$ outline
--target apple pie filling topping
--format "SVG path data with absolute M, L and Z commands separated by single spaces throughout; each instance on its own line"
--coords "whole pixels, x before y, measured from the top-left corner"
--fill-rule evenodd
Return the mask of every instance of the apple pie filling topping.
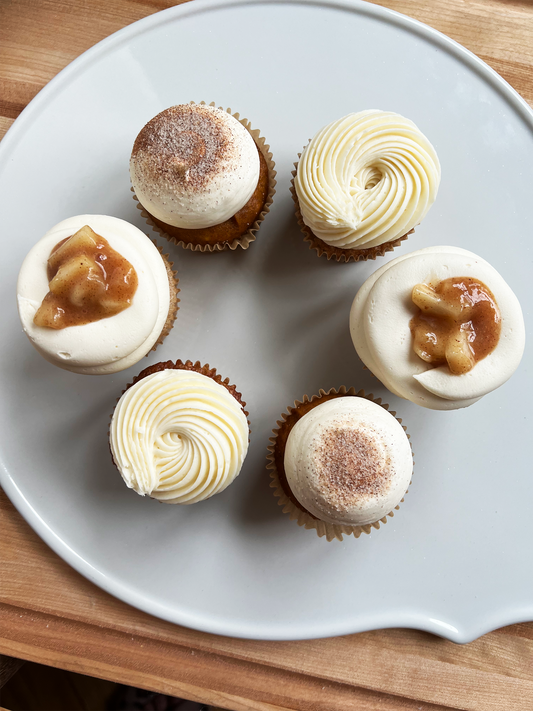
M 410 321 L 414 351 L 420 358 L 436 367 L 447 364 L 452 374 L 459 375 L 469 372 L 477 362 L 489 355 L 495 348 L 500 337 L 501 325 L 500 311 L 493 295 L 486 285 L 476 279 L 468 277 L 454 277 L 444 280 L 435 285 L 417 284 L 412 290 L 412 300 L 420 310 Z
M 86 225 L 72 236 L 60 242 L 53 248 L 47 263 L 47 273 L 49 284 L 49 290 L 34 317 L 34 323 L 39 326 L 60 330 L 67 327 L 91 323 L 117 314 L 130 306 L 138 285 L 138 278 L 134 267 L 123 257 L 110 246 L 106 240 Z

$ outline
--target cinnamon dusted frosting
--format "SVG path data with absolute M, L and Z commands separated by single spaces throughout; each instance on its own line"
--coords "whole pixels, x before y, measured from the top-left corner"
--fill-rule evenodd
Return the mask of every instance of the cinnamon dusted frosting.
M 369 277 L 359 290 L 354 300 L 350 315 L 350 326 L 353 343 L 361 360 L 391 392 L 422 406 L 432 409 L 445 410 L 467 407 L 483 396 L 500 386 L 514 373 L 521 360 L 525 343 L 525 329 L 521 308 L 517 298 L 508 285 L 494 268 L 479 256 L 460 248 L 448 246 L 440 246 L 419 250 L 392 260 Z M 447 364 L 436 366 L 420 358 L 414 350 L 410 323 L 419 311 L 412 298 L 414 288 L 418 285 L 433 285 L 453 277 L 478 279 L 487 288 L 499 312 L 500 328 L 497 342 L 487 355 L 473 364 L 470 370 L 461 374 L 454 373 Z
M 166 224 L 183 229 L 196 229 L 210 227 L 224 222 L 237 213 L 250 199 L 258 183 L 260 167 L 258 149 L 250 134 L 239 121 L 225 111 L 211 106 L 195 104 L 183 104 L 166 109 L 146 124 L 135 140 L 130 162 L 130 175 L 133 187 L 140 202 L 149 213 Z
M 225 387 L 206 375 L 188 370 L 166 369 L 140 379 L 123 394 L 114 411 L 110 432 L 110 445 L 114 461 L 128 487 L 143 496 L 148 495 L 165 503 L 192 504 L 208 498 L 224 490 L 239 475 L 248 447 L 248 424 L 242 406 Z
M 408 439 L 400 423 L 380 405 L 360 397 L 340 397 L 319 404 L 297 421 L 288 437 L 285 452 L 284 465 L 287 481 L 293 494 L 303 507 L 315 517 L 328 523 L 359 526 L 376 522 L 393 510 L 400 502 L 409 486 L 413 469 L 413 459 Z
M 162 333 L 170 309 L 170 288 L 165 264 L 158 250 L 149 238 L 136 227 L 118 218 L 98 215 L 79 215 L 65 220 L 54 226 L 29 252 L 22 265 L 17 282 L 17 297 L 19 313 L 24 331 L 37 351 L 48 361 L 64 369 L 83 374 L 102 374 L 118 372 L 136 363 L 151 350 Z M 57 244 L 73 235 L 86 225 L 104 238 L 113 249 L 132 265 L 138 278 L 138 286 L 128 308 L 108 318 L 56 330 L 36 325 L 33 319 L 49 290 L 47 265 L 51 252 Z
M 299 162 L 294 184 L 303 220 L 316 236 L 331 246 L 347 249 L 371 248 L 396 239 L 406 234 L 422 220 L 435 200 L 440 182 L 440 164 L 434 148 L 413 122 L 395 113 L 376 110 L 368 110 L 351 114 L 329 124 L 316 134 L 304 150 Z

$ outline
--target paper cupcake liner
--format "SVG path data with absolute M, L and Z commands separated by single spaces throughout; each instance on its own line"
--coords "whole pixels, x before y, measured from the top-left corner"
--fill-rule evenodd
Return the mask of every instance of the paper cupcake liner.
M 263 220 L 270 210 L 275 192 L 276 180 L 276 173 L 274 160 L 269 146 L 261 135 L 259 129 L 252 129 L 251 123 L 248 119 L 240 117 L 239 113 L 232 113 L 230 108 L 217 107 L 227 112 L 240 122 L 250 134 L 267 164 L 269 185 L 266 199 L 261 211 L 252 225 L 244 234 L 233 240 L 211 244 L 202 244 L 191 242 L 186 242 L 166 232 L 143 207 L 135 194 L 133 187 L 131 189 L 138 208 L 149 226 L 166 239 L 181 247 L 192 251 L 207 252 L 219 252 L 229 249 L 233 251 L 239 247 L 246 250 L 256 238 L 256 234 Z M 215 107 L 215 102 L 210 102 L 209 106 Z M 208 105 L 203 100 L 199 105 Z
M 335 539 L 342 541 L 344 535 L 352 535 L 357 538 L 364 533 L 369 534 L 373 529 L 379 529 L 381 523 L 385 524 L 389 518 L 394 516 L 394 511 L 399 509 L 399 503 L 393 510 L 377 521 L 371 524 L 353 526 L 341 524 L 332 524 L 320 520 L 304 509 L 291 492 L 285 477 L 283 462 L 285 450 L 286 439 L 294 424 L 315 406 L 328 400 L 340 397 L 351 396 L 364 398 L 379 405 L 389 412 L 402 426 L 409 440 L 410 436 L 402 424 L 402 420 L 396 416 L 396 412 L 389 410 L 389 405 L 382 403 L 382 398 L 375 398 L 372 394 L 366 395 L 364 390 L 357 391 L 352 387 L 341 386 L 338 391 L 333 387 L 327 392 L 320 388 L 318 395 L 313 395 L 310 399 L 306 394 L 301 401 L 295 401 L 294 406 L 289 406 L 282 415 L 275 428 L 268 447 L 267 464 L 271 479 L 270 487 L 274 489 L 274 494 L 278 499 L 278 504 L 282 507 L 283 513 L 288 513 L 291 520 L 296 520 L 297 524 L 307 529 L 314 529 L 319 537 L 325 536 L 329 542 Z M 400 502 L 404 501 L 403 497 Z
M 179 282 L 177 275 L 177 271 L 173 271 L 173 262 L 171 262 L 168 254 L 164 254 L 162 248 L 158 246 L 156 242 L 152 240 L 159 252 L 164 262 L 169 283 L 170 293 L 170 302 L 168 315 L 160 335 L 153 347 L 146 355 L 157 349 L 158 345 L 161 345 L 172 329 L 176 320 L 180 299 L 177 297 L 180 290 L 178 286 Z
M 297 171 L 298 162 L 296 162 L 293 169 L 290 191 L 295 204 L 295 210 L 298 223 L 304 235 L 304 241 L 309 242 L 309 248 L 315 250 L 319 256 L 326 255 L 328 260 L 333 259 L 339 262 L 364 261 L 381 256 L 398 246 L 414 232 L 414 228 L 402 236 L 398 238 L 370 248 L 349 248 L 345 249 L 329 245 L 313 233 L 303 220 L 294 183 Z M 298 154 L 299 159 L 302 154 Z

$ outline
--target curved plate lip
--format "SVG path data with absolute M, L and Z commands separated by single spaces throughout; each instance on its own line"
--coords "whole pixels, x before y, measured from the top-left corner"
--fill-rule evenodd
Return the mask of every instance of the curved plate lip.
M 288 641 L 330 637 L 380 629 L 401 627 L 426 631 L 460 644 L 468 643 L 489 632 L 504 626 L 533 619 L 533 604 L 519 608 L 502 609 L 467 627 L 430 611 L 396 610 L 392 612 L 366 614 L 352 624 L 338 624 L 314 622 L 311 628 L 308 623 L 294 624 L 288 633 L 283 624 L 278 627 L 271 622 L 265 625 L 207 619 L 166 606 L 139 593 L 133 588 L 104 574 L 83 558 L 52 530 L 25 497 L 8 471 L 0 460 L 0 483 L 19 513 L 52 550 L 87 579 L 115 597 L 149 614 L 170 622 L 208 633 L 247 639 L 271 641 Z M 47 102 L 92 62 L 130 39 L 172 19 L 243 5 L 308 5 L 354 12 L 395 25 L 433 43 L 468 66 L 500 93 L 533 131 L 533 110 L 521 96 L 498 74 L 481 59 L 452 39 L 419 21 L 389 9 L 359 0 L 195 0 L 156 13 L 131 24 L 99 42 L 74 60 L 53 78 L 26 107 L 8 131 L 0 146 L 0 164 L 16 146 L 27 125 Z

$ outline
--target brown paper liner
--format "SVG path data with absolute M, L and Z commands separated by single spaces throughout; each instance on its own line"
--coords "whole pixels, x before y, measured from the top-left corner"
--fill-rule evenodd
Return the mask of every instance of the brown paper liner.
M 319 537 L 325 536 L 329 542 L 335 539 L 342 541 L 344 535 L 353 535 L 356 539 L 363 533 L 369 534 L 373 528 L 380 529 L 380 523 L 386 524 L 389 517 L 394 517 L 394 510 L 399 510 L 399 505 L 385 516 L 374 523 L 360 526 L 327 523 L 318 519 L 304 508 L 292 494 L 285 476 L 284 463 L 285 446 L 290 431 L 297 421 L 319 404 L 335 398 L 349 396 L 360 397 L 376 403 L 388 411 L 402 425 L 402 419 L 396 417 L 396 412 L 389 410 L 389 405 L 382 403 L 382 398 L 375 398 L 372 394 L 366 395 L 363 390 L 356 392 L 353 387 L 349 388 L 342 386 L 337 390 L 333 387 L 327 392 L 320 388 L 319 395 L 313 395 L 310 400 L 306 394 L 301 401 L 295 401 L 294 406 L 287 408 L 287 412 L 283 413 L 274 430 L 268 447 L 267 468 L 270 472 L 271 481 L 270 485 L 274 490 L 274 494 L 278 499 L 278 504 L 283 507 L 283 513 L 288 513 L 291 519 L 307 529 L 314 529 Z M 403 425 L 402 427 L 410 441 L 410 436 Z M 404 501 L 403 497 L 400 502 Z
M 256 234 L 263 220 L 270 210 L 275 192 L 276 180 L 276 173 L 274 160 L 269 146 L 261 135 L 259 129 L 252 129 L 250 120 L 240 117 L 239 113 L 232 113 L 230 108 L 217 107 L 227 112 L 239 121 L 251 135 L 266 163 L 268 171 L 268 190 L 266 199 L 261 211 L 252 225 L 243 235 L 231 241 L 225 241 L 212 244 L 186 242 L 166 232 L 161 224 L 156 223 L 154 219 L 143 207 L 135 194 L 133 187 L 131 189 L 138 208 L 149 226 L 166 239 L 186 249 L 203 252 L 217 252 L 229 249 L 233 251 L 239 247 L 246 250 L 256 238 Z M 209 106 L 215 106 L 215 102 L 210 102 Z M 203 100 L 199 105 L 207 105 Z
M 177 316 L 180 300 L 178 296 L 180 289 L 178 288 L 179 280 L 177 276 L 177 271 L 173 271 L 173 262 L 170 261 L 168 254 L 164 255 L 162 248 L 157 245 L 155 241 L 152 240 L 162 257 L 166 270 L 169 283 L 170 295 L 169 308 L 168 315 L 160 335 L 151 350 L 146 355 L 148 356 L 150 352 L 155 351 L 159 345 L 161 345 L 166 337 L 172 329 Z
M 309 242 L 309 248 L 315 250 L 319 256 L 326 255 L 328 260 L 333 258 L 339 262 L 364 261 L 381 256 L 398 246 L 414 232 L 414 228 L 402 236 L 398 238 L 370 248 L 363 248 L 359 249 L 353 248 L 345 249 L 329 245 L 314 234 L 310 228 L 304 222 L 300 209 L 299 202 L 294 183 L 297 171 L 298 162 L 296 162 L 293 169 L 290 191 L 295 204 L 295 211 L 298 223 L 304 235 L 304 241 Z M 300 152 L 298 158 L 302 157 Z

